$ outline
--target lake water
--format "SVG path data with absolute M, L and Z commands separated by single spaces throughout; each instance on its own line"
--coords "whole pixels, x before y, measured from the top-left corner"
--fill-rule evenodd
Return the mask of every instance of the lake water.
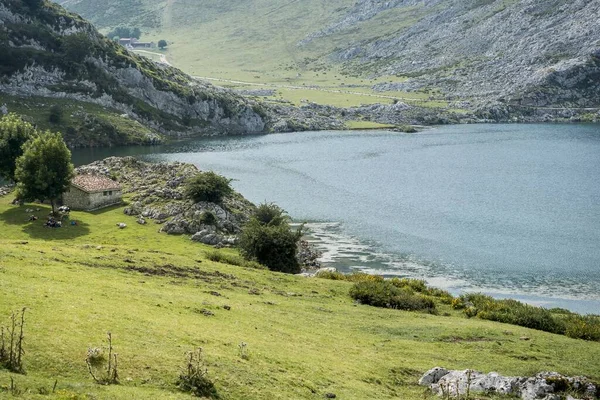
M 213 170 L 234 179 L 233 186 L 253 202 L 276 202 L 297 220 L 309 222 L 315 244 L 324 250 L 324 261 L 346 271 L 358 269 L 392 275 L 422 278 L 435 285 L 454 292 L 481 291 L 500 297 L 511 297 L 549 307 L 560 306 L 581 312 L 600 313 L 600 125 L 468 125 L 440 127 L 417 134 L 405 134 L 382 131 L 356 132 L 311 132 L 261 136 L 200 139 L 156 147 L 91 150 L 77 150 L 73 159 L 79 164 L 110 155 L 135 155 L 150 161 L 180 161 L 193 163 L 205 170 Z

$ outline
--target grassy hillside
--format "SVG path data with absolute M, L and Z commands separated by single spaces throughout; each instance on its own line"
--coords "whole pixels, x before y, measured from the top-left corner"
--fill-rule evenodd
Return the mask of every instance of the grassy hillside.
M 12 96 L 0 93 L 0 106 L 6 106 L 8 111 L 16 113 L 43 130 L 49 130 L 55 132 L 61 132 L 66 142 L 69 147 L 97 147 L 102 146 L 125 145 L 152 144 L 161 142 L 163 136 L 158 131 L 146 126 L 117 110 L 90 103 L 68 99 L 35 97 L 26 97 Z M 54 122 L 50 121 L 54 112 L 61 116 Z
M 13 398 L 11 393 L 21 393 L 15 398 L 40 399 L 103 399 L 190 398 L 174 389 L 186 352 L 202 346 L 209 375 L 223 399 L 322 399 L 326 393 L 335 393 L 340 399 L 414 399 L 433 398 L 415 383 L 423 372 L 437 365 L 459 369 L 471 368 L 513 375 L 529 375 L 546 369 L 600 380 L 600 343 L 577 340 L 523 328 L 464 317 L 446 305 L 439 305 L 440 315 L 396 311 L 355 304 L 348 296 L 351 282 L 311 279 L 243 268 L 208 261 L 206 253 L 209 249 L 184 237 L 159 234 L 157 224 L 138 225 L 118 207 L 93 213 L 71 212 L 78 225 L 58 229 L 44 228 L 41 221 L 27 222 L 27 207 L 40 207 L 35 213 L 42 218 L 50 211 L 43 205 L 11 206 L 11 196 L 0 197 L 0 325 L 7 326 L 11 312 L 26 307 L 24 364 L 27 375 L 12 374 L 0 369 L 0 398 Z M 120 386 L 103 386 L 93 383 L 84 363 L 87 348 L 105 346 L 106 331 L 112 332 L 114 349 L 119 355 Z M 246 342 L 247 355 L 241 356 L 239 345 Z M 115 225 L 123 221 L 129 226 L 121 231 Z M 11 377 L 17 389 L 11 391 Z
M 169 61 L 192 75 L 266 84 L 273 88 L 286 84 L 340 88 L 350 87 L 371 94 L 383 92 L 395 97 L 412 99 L 415 93 L 439 106 L 439 101 L 468 101 L 480 105 L 493 101 L 504 101 L 514 105 L 540 107 L 598 108 L 596 53 L 600 47 L 596 38 L 600 32 L 594 16 L 600 12 L 600 5 L 594 2 L 575 3 L 565 0 L 540 3 L 533 0 L 439 0 L 420 2 L 395 0 L 383 2 L 364 0 L 301 1 L 251 0 L 218 1 L 150 0 L 107 1 L 108 6 L 102 7 L 90 0 L 61 0 L 65 6 L 91 20 L 105 32 L 118 25 L 139 26 L 144 32 L 144 38 L 153 40 L 166 39 L 169 43 L 166 55 Z M 279 92 L 283 99 L 294 101 L 299 96 L 315 102 L 333 104 L 336 100 L 329 101 L 313 91 L 292 95 L 288 89 Z M 361 104 L 357 98 L 349 100 L 350 105 Z M 473 104 L 459 104 L 459 108 L 467 108 Z

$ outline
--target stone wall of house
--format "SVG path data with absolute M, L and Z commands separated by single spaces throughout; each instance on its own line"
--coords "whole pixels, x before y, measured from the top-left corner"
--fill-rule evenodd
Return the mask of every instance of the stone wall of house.
M 71 186 L 68 192 L 63 193 L 63 204 L 75 210 L 84 210 L 89 209 L 90 203 L 88 193 L 85 192 L 75 187 Z
M 92 210 L 113 205 L 121 203 L 122 199 L 122 192 L 119 190 L 114 190 L 110 191 L 93 193 L 89 194 L 89 202 L 90 206 L 89 209 Z
M 122 191 L 116 190 L 92 193 L 88 193 L 73 186 L 71 186 L 69 191 L 63 194 L 63 204 L 75 210 L 92 210 L 120 203 L 122 200 Z

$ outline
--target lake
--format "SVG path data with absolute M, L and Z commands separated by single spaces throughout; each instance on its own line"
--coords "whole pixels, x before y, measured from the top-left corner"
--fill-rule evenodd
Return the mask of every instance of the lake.
M 308 221 L 312 239 L 324 252 L 323 260 L 345 271 L 357 269 L 393 276 L 417 277 L 454 292 L 481 291 L 499 297 L 510 297 L 549 307 L 562 307 L 581 312 L 600 313 L 600 125 L 518 125 L 444 126 L 412 135 L 385 131 L 311 132 L 259 136 L 203 138 L 161 146 L 78 150 L 73 153 L 74 161 L 79 164 L 111 155 L 134 155 L 149 161 L 180 161 L 193 163 L 203 170 L 213 170 L 234 179 L 233 186 L 252 202 L 276 202 L 298 221 Z

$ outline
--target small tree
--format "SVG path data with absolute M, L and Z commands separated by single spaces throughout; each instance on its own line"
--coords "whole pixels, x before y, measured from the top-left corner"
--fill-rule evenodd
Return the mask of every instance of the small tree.
M 283 224 L 289 222 L 290 219 L 286 212 L 274 203 L 262 203 L 255 211 L 254 215 L 262 225 L 267 225 L 278 226 Z
M 168 46 L 168 42 L 167 44 L 166 40 L 162 39 L 158 41 L 158 47 L 162 50 Z
M 92 53 L 94 45 L 92 41 L 86 33 L 77 33 L 69 35 L 63 37 L 63 49 L 66 56 L 68 60 L 77 63 L 82 63 L 88 55 Z
M 50 108 L 49 121 L 50 122 L 54 124 L 59 124 L 62 122 L 63 116 L 63 112 L 62 108 L 58 105 L 54 105 Z
M 27 140 L 34 136 L 36 132 L 34 127 L 27 122 L 23 121 L 20 117 L 15 114 L 9 114 L 0 119 L 0 177 L 10 181 L 15 181 L 15 177 L 16 159 L 23 154 L 23 146 Z
M 289 273 L 300 273 L 300 265 L 296 256 L 299 241 L 302 235 L 302 227 L 295 231 L 289 225 L 289 218 L 282 209 L 273 204 L 262 204 L 243 228 L 240 238 L 240 248 L 242 253 L 247 259 L 257 261 L 266 266 L 271 270 Z
M 215 173 L 211 171 L 199 173 L 190 179 L 186 184 L 185 193 L 186 197 L 196 202 L 205 201 L 220 204 L 225 197 L 229 196 L 234 192 L 230 185 L 231 180 Z
M 40 201 L 50 200 L 53 213 L 55 209 L 55 203 L 68 188 L 71 180 L 74 175 L 74 168 L 71 162 L 71 154 L 60 134 L 56 133 L 45 132 L 25 143 L 22 154 L 16 161 L 15 177 L 18 183 L 17 188 L 17 193 L 20 199 L 27 201 L 42 200 Z

